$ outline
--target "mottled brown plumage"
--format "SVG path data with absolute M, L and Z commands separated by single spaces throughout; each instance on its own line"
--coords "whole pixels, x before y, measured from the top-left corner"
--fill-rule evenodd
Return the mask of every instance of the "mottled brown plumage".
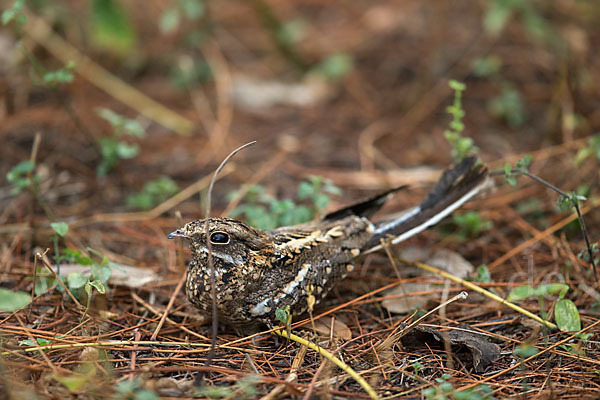
M 390 193 L 400 188 L 329 214 L 324 219 L 300 225 L 264 231 L 249 226 L 237 220 L 226 218 L 210 218 L 207 237 L 204 220 L 192 221 L 168 236 L 189 239 L 192 255 L 186 282 L 187 298 L 205 315 L 210 316 L 212 307 L 210 271 L 208 261 L 207 239 L 211 241 L 211 252 L 215 270 L 218 319 L 242 334 L 254 332 L 275 319 L 275 311 L 288 304 L 294 316 L 305 312 L 308 306 L 308 297 L 312 295 L 317 302 L 339 281 L 348 275 L 354 268 L 354 260 L 360 254 L 377 248 L 381 238 L 392 237 L 392 242 L 401 241 L 432 225 L 478 193 L 485 184 L 487 176 L 486 169 L 469 158 L 443 174 L 438 183 L 421 205 L 400 215 L 374 222 L 368 219 L 384 202 Z

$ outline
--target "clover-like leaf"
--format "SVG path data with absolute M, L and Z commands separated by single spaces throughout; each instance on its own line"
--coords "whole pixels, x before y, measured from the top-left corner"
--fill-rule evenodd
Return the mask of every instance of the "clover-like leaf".
M 560 330 L 564 332 L 573 331 L 581 331 L 581 324 L 580 315 L 578 310 L 576 306 L 571 300 L 567 299 L 561 299 L 557 301 L 555 308 L 555 319 L 558 326 Z

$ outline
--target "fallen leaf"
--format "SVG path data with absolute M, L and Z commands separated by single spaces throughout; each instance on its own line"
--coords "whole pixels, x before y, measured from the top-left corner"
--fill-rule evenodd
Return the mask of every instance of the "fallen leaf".
M 21 291 L 12 291 L 4 288 L 0 288 L 0 311 L 7 311 L 11 312 L 22 308 L 31 302 L 31 294 Z
M 120 286 L 124 286 L 132 288 L 136 288 L 159 281 L 161 278 L 151 270 L 147 268 L 142 268 L 125 265 L 119 265 L 115 268 L 111 268 L 112 272 L 109 279 L 109 284 Z M 61 264 L 60 271 L 61 277 L 67 277 L 72 273 L 78 273 L 87 278 L 90 276 L 91 270 L 90 266 L 84 266 L 77 264 Z M 53 266 L 53 267 L 56 272 L 56 266 Z
M 445 249 L 430 250 L 430 249 L 411 246 L 402 249 L 401 257 L 410 261 L 421 262 L 430 265 L 448 272 L 460 278 L 464 278 L 469 275 L 475 270 L 474 266 L 465 259 L 458 253 Z M 425 292 L 439 289 L 439 285 L 433 285 L 426 283 L 420 283 L 406 283 L 400 286 L 395 287 L 383 293 L 385 297 L 398 296 L 394 298 L 383 300 L 381 304 L 392 313 L 405 314 L 415 309 L 424 307 L 428 302 L 441 299 L 439 293 L 413 295 L 411 293 Z M 440 279 L 440 277 L 429 273 L 419 274 L 426 279 Z M 417 274 L 422 270 L 416 269 Z
M 352 339 L 352 334 L 350 328 L 338 318 L 333 319 L 333 335 L 340 338 L 344 340 L 348 340 Z M 324 335 L 329 336 L 330 334 L 332 323 L 332 317 L 326 316 L 314 321 L 314 327 L 316 331 Z M 312 329 L 312 324 L 310 321 L 302 326 L 308 329 Z
M 392 298 L 386 299 L 381 302 L 382 306 L 392 313 L 405 314 L 417 308 L 421 308 L 432 300 L 439 299 L 439 293 L 413 295 L 413 293 L 417 293 L 432 290 L 433 285 L 425 283 L 405 283 L 384 292 L 384 296 L 387 297 L 398 296 Z
M 464 348 L 468 349 L 471 356 L 472 364 L 477 373 L 481 373 L 492 363 L 500 357 L 500 350 L 496 344 L 488 342 L 485 335 L 472 329 L 468 324 L 462 324 L 454 329 L 444 332 L 438 330 L 427 326 L 417 326 L 401 339 L 404 345 L 409 346 L 413 346 L 425 343 L 429 345 L 436 344 L 436 347 L 443 348 L 444 333 L 451 344 L 453 352 L 459 355 L 464 353 Z
M 263 80 L 256 78 L 244 76 L 235 76 L 233 80 L 231 91 L 231 96 L 234 103 L 241 108 L 251 111 L 270 109 L 276 105 L 289 105 L 299 107 L 315 106 L 327 98 L 330 93 L 330 89 L 324 81 L 315 79 L 307 79 L 302 82 L 296 83 L 289 83 L 281 81 L 269 80 Z
M 409 246 L 401 250 L 401 257 L 409 261 L 424 263 L 443 270 L 451 274 L 460 278 L 464 278 L 470 275 L 475 269 L 473 265 L 458 253 L 447 249 L 431 249 Z M 430 274 L 422 274 L 425 275 L 432 275 Z

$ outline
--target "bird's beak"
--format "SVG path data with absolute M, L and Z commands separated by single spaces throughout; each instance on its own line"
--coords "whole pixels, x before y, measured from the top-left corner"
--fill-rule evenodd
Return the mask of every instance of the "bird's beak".
M 170 233 L 167 237 L 169 239 L 173 239 L 178 237 L 187 238 L 189 237 L 180 229 L 179 229 Z

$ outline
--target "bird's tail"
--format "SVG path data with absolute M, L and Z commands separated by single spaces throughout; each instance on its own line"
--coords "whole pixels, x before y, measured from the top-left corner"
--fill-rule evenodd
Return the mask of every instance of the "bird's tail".
M 390 239 L 392 244 L 397 244 L 415 235 L 440 221 L 475 196 L 490 183 L 487 168 L 478 162 L 476 157 L 468 157 L 444 172 L 436 184 L 419 206 L 410 209 L 398 216 L 392 216 L 374 223 L 375 233 L 372 238 L 363 249 L 363 254 L 381 249 L 381 239 Z

